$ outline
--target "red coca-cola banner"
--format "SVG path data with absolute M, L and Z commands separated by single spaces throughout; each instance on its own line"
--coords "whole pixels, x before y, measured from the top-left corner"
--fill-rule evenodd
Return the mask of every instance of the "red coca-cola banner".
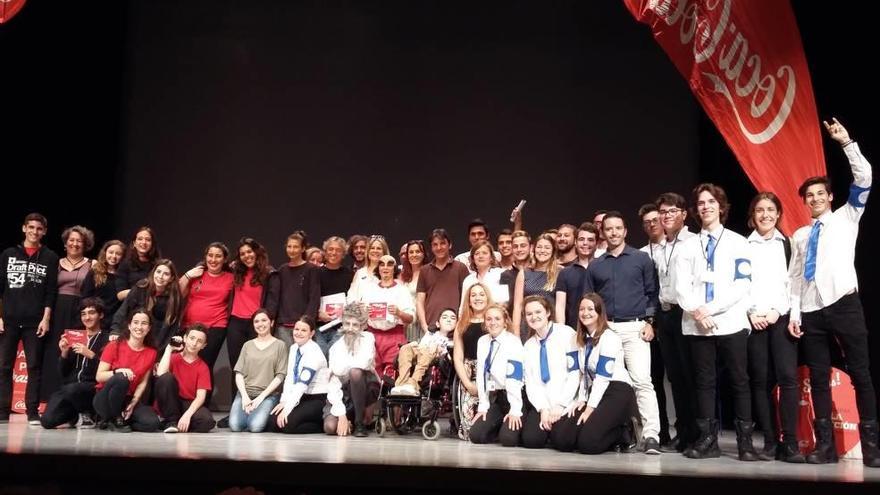
M 797 193 L 798 186 L 807 177 L 826 174 L 820 127 L 809 74 L 798 30 L 789 2 L 778 0 L 623 0 L 626 6 L 637 20 L 650 26 L 655 38 L 685 78 L 702 106 L 728 143 L 747 175 L 758 190 L 776 192 L 786 212 L 781 227 L 789 234 L 810 220 Z
M 27 0 L 0 0 L 0 24 L 5 23 L 18 13 L 23 7 L 26 1 Z

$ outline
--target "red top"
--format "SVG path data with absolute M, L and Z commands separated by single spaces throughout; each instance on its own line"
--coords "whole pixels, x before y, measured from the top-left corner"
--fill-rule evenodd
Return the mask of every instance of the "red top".
M 253 278 L 253 270 L 249 269 L 246 274 L 243 283 L 241 287 L 234 287 L 234 295 L 232 309 L 232 315 L 238 318 L 247 319 L 251 319 L 256 311 L 261 307 L 264 285 L 250 285 Z
M 233 288 L 234 275 L 227 271 L 215 276 L 205 272 L 203 276 L 190 281 L 187 301 L 182 320 L 184 329 L 195 322 L 201 323 L 209 328 L 216 327 L 226 327 L 228 320 L 228 301 Z
M 175 353 L 171 355 L 169 370 L 176 378 L 178 385 L 180 398 L 186 400 L 194 400 L 198 389 L 211 390 L 212 388 L 209 368 L 203 359 L 197 358 L 193 363 L 188 363 L 183 357 L 181 353 Z
M 102 353 L 100 361 L 108 363 L 113 371 L 122 368 L 128 368 L 132 370 L 135 376 L 130 382 L 128 395 L 133 395 L 136 388 L 147 372 L 151 370 L 156 360 L 157 351 L 150 347 L 145 347 L 139 351 L 132 350 L 127 341 L 119 339 L 107 344 Z M 96 390 L 102 389 L 105 383 L 97 383 Z
M 39 247 L 24 247 L 25 253 L 26 253 L 28 257 L 32 257 L 39 249 Z

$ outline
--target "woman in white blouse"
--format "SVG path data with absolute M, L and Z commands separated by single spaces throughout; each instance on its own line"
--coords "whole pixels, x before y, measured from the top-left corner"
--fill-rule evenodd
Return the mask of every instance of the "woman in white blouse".
M 401 345 L 406 344 L 406 326 L 414 321 L 415 311 L 414 302 L 406 286 L 397 279 L 399 269 L 394 257 L 386 254 L 380 257 L 375 268 L 376 283 L 366 283 L 357 294 L 349 293 L 348 301 L 362 304 L 368 312 L 368 330 L 375 336 L 376 350 L 375 363 L 377 374 L 382 375 L 386 366 L 393 366 Z
M 477 385 L 479 401 L 476 414 L 469 431 L 469 438 L 473 444 L 494 443 L 497 439 L 504 446 L 515 446 L 519 444 L 522 425 L 523 347 L 518 334 L 512 332 L 512 322 L 504 305 L 494 304 L 486 310 L 483 325 L 487 333 L 479 339 L 477 349 Z
M 378 381 L 374 369 L 375 344 L 373 334 L 366 331 L 368 314 L 363 305 L 355 303 L 346 305 L 343 311 L 340 331 L 342 335 L 331 347 L 329 353 L 329 367 L 331 372 L 328 384 L 327 397 L 328 403 L 324 410 L 324 432 L 331 435 L 347 436 L 352 430 L 351 424 L 354 423 L 354 437 L 367 437 L 368 433 L 365 425 L 372 416 L 372 410 L 367 407 L 374 403 L 378 395 Z
M 578 364 L 582 371 L 578 401 L 574 409 L 577 413 L 577 431 L 575 435 L 577 449 L 584 454 L 599 454 L 621 444 L 628 448 L 633 442 L 633 435 L 630 429 L 632 416 L 638 412 L 629 374 L 625 367 L 623 346 L 619 337 L 612 331 L 608 331 L 607 316 L 604 302 L 598 294 L 590 293 L 583 296 L 579 305 L 577 338 L 578 346 Z
M 359 300 L 362 292 L 369 286 L 374 284 L 378 281 L 378 277 L 375 272 L 381 257 L 390 253 L 388 245 L 383 236 L 375 235 L 369 238 L 367 245 L 367 252 L 364 266 L 356 270 L 351 286 L 348 292 L 349 297 L 354 297 L 355 300 Z
M 569 437 L 564 439 L 561 419 L 568 412 L 577 395 L 580 374 L 574 360 L 577 350 L 575 331 L 566 325 L 553 323 L 553 305 L 542 295 L 527 296 L 523 302 L 524 316 L 530 335 L 524 346 L 524 360 L 526 395 L 533 408 L 529 408 L 523 420 L 522 445 L 527 448 L 544 448 L 549 438 L 553 447 L 562 450 L 572 443 Z
M 793 463 L 804 463 L 805 459 L 798 449 L 797 431 L 799 392 L 797 380 L 798 341 L 787 332 L 790 305 L 789 300 L 790 285 L 788 274 L 788 260 L 791 252 L 790 241 L 777 228 L 782 215 L 782 204 L 773 192 L 760 192 L 753 199 L 749 207 L 749 226 L 754 229 L 747 239 L 752 269 L 751 275 L 749 316 L 751 332 L 748 338 L 748 371 L 751 388 L 753 415 L 764 432 L 764 447 L 759 456 L 770 461 L 774 458 Z M 782 426 L 782 444 L 778 443 L 779 435 L 772 407 L 771 392 L 775 384 L 768 380 L 772 370 L 780 387 L 779 414 Z
M 311 340 L 315 334 L 314 321 L 308 316 L 302 316 L 292 329 L 294 343 L 289 349 L 288 365 L 280 401 L 272 411 L 274 422 L 280 432 L 297 434 L 310 433 L 319 433 L 323 431 L 323 410 L 326 402 L 329 373 L 328 363 L 318 344 Z
M 478 282 L 484 283 L 490 290 L 494 302 L 506 304 L 509 298 L 509 291 L 507 287 L 500 284 L 500 277 L 504 270 L 500 268 L 500 264 L 494 255 L 494 251 L 490 241 L 480 240 L 474 243 L 470 251 L 468 267 L 471 272 L 462 283 L 462 295 L 466 294 L 469 287 Z M 465 302 L 463 296 L 459 313 L 463 311 Z

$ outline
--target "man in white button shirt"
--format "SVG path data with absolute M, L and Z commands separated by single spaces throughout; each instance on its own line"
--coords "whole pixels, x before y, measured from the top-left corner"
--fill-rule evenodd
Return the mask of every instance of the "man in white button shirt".
M 872 183 L 872 168 L 843 126 L 834 118 L 833 123 L 823 122 L 831 137 L 841 145 L 849 161 L 853 176 L 847 203 L 835 211 L 830 210 L 833 196 L 829 179 L 825 177 L 813 177 L 806 180 L 797 191 L 810 209 L 812 220 L 810 225 L 802 227 L 794 233 L 792 245 L 792 261 L 789 272 L 791 279 L 791 313 L 789 332 L 803 341 L 805 358 L 811 373 L 811 390 L 815 416 L 816 449 L 807 458 L 807 462 L 816 464 L 837 462 L 831 413 L 829 341 L 832 337 L 839 342 L 856 393 L 863 461 L 866 466 L 880 467 L 876 398 L 869 370 L 867 330 L 858 291 L 858 282 L 854 264 L 854 256 L 859 224 Z

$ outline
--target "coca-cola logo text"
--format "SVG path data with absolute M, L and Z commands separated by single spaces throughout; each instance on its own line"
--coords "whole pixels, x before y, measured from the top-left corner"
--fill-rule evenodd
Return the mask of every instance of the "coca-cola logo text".
M 692 45 L 694 61 L 700 66 L 701 73 L 712 85 L 711 90 L 723 96 L 730 106 L 743 136 L 755 145 L 768 142 L 781 130 L 791 113 L 795 98 L 797 83 L 795 73 L 790 65 L 783 65 L 775 69 L 763 67 L 761 55 L 750 51 L 749 41 L 730 19 L 731 0 L 650 0 L 647 7 L 669 26 L 678 25 L 679 42 L 683 45 Z M 748 115 L 742 115 L 736 104 L 743 100 L 748 101 Z M 776 95 L 781 89 L 784 93 L 781 99 Z M 749 129 L 759 127 L 754 133 Z M 715 63 L 706 63 L 714 58 Z

